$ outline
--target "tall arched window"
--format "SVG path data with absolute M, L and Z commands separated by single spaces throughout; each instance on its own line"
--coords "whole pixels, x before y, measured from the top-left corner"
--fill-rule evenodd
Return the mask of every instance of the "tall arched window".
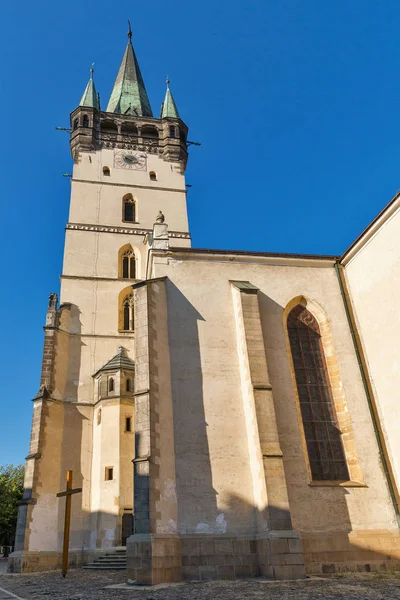
M 123 221 L 130 222 L 135 222 L 136 218 L 135 202 L 133 198 L 129 193 L 128 195 L 124 196 L 123 201 Z
M 89 119 L 87 115 L 84 115 L 83 118 L 83 127 L 85 127 L 85 128 L 89 127 Z
M 297 305 L 289 313 L 287 323 L 290 345 L 305 436 L 312 478 L 313 480 L 334 481 L 349 481 L 349 474 L 341 434 L 337 420 L 322 342 L 318 323 L 312 314 L 302 305 Z
M 133 294 L 131 293 L 124 298 L 122 306 L 123 314 L 123 331 L 134 331 L 134 311 Z
M 134 251 L 129 247 L 122 255 L 122 279 L 136 279 L 136 259 Z
M 112 377 L 109 378 L 108 386 L 108 390 L 109 392 L 113 392 L 114 390 L 114 378 Z

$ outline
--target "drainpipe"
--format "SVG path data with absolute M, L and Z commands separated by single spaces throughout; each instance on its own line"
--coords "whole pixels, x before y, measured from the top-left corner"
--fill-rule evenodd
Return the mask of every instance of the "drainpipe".
M 356 324 L 355 317 L 350 298 L 343 267 L 336 261 L 335 268 L 347 318 L 363 383 L 372 422 L 377 443 L 381 462 L 388 486 L 398 525 L 400 527 L 399 497 L 393 473 L 388 455 L 387 449 L 377 410 L 376 404 L 368 372 L 367 363 Z

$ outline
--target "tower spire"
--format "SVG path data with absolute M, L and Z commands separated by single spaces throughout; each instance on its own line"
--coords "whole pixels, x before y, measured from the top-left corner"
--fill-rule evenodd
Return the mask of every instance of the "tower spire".
M 166 81 L 167 87 L 165 98 L 161 106 L 161 111 L 160 118 L 180 118 L 178 110 L 170 89 L 170 81 L 167 75 Z
M 94 64 L 93 62 L 90 71 L 90 78 L 80 101 L 79 106 L 84 106 L 100 110 L 99 96 L 96 90 L 93 77 L 94 73 Z
M 106 110 L 106 112 L 131 115 L 152 117 L 152 111 L 137 59 L 131 42 L 132 34 L 130 22 L 128 19 L 128 42 Z

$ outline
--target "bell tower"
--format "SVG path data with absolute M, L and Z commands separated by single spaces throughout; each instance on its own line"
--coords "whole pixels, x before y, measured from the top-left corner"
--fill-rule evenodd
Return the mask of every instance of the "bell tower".
M 162 215 L 162 243 L 166 246 L 190 247 L 186 200 L 187 127 L 180 116 L 168 82 L 159 118 L 154 117 L 132 42 L 132 32 L 129 26 L 127 45 L 106 109 L 102 110 L 92 67 L 89 80 L 79 103 L 71 114 L 70 146 L 73 162 L 69 218 L 67 223 L 59 305 L 56 293 L 51 296 L 51 325 L 46 324 L 41 387 L 34 400 L 31 452 L 27 458 L 25 493 L 19 516 L 16 549 L 12 562 L 14 570 L 45 570 L 58 567 L 62 546 L 64 505 L 57 495 L 67 470 L 74 470 L 74 483 L 83 489 L 81 497 L 73 499 L 70 545 L 71 562 L 86 561 L 109 548 L 120 546 L 130 534 L 127 524 L 133 509 L 133 481 L 135 370 L 135 329 L 132 286 L 146 278 L 147 242 L 160 227 L 160 211 Z

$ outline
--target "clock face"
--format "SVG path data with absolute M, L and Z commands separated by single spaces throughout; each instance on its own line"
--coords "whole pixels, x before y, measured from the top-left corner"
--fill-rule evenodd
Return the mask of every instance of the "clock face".
M 147 157 L 145 153 L 141 152 L 133 152 L 126 150 L 116 150 L 114 156 L 114 166 L 117 168 L 122 168 L 127 169 L 134 170 L 147 171 Z

